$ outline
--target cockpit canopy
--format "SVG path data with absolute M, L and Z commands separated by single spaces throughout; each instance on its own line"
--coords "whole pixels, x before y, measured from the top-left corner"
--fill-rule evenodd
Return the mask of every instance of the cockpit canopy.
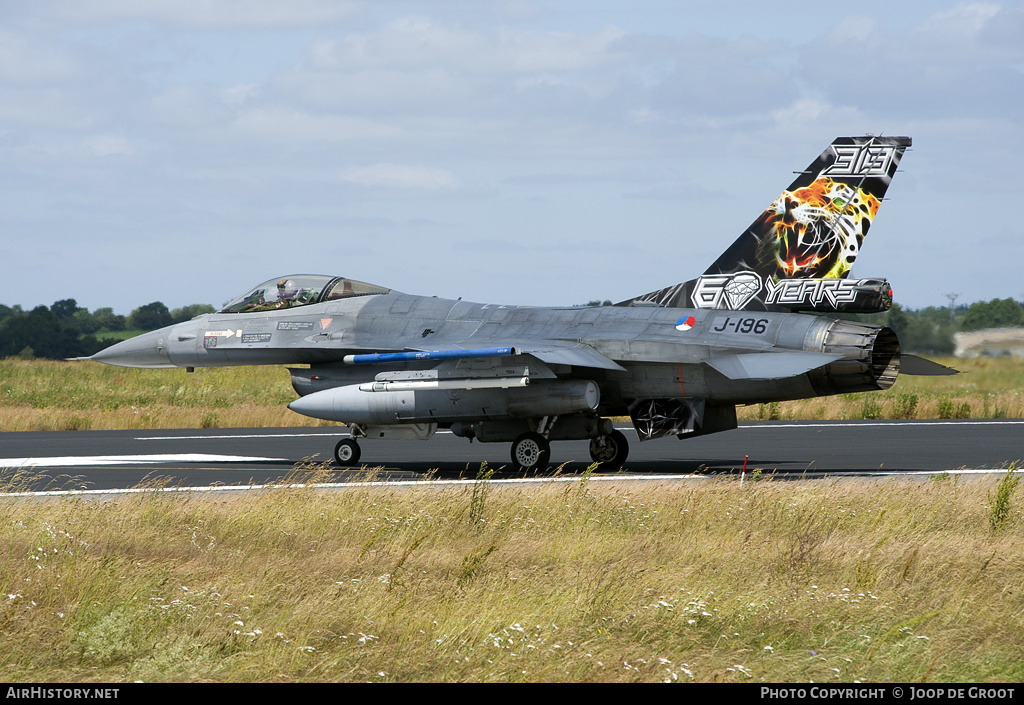
M 228 303 L 219 313 L 246 313 L 291 308 L 351 297 L 390 293 L 389 289 L 347 278 L 318 275 L 291 275 L 270 280 L 259 285 Z

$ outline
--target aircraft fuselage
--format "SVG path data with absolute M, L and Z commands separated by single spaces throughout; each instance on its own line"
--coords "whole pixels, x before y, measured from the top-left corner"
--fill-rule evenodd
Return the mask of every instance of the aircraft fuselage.
M 300 394 L 371 379 L 383 370 L 430 368 L 434 362 L 362 367 L 338 363 L 345 354 L 386 351 L 491 348 L 505 345 L 522 347 L 525 341 L 561 341 L 591 348 L 623 369 L 584 367 L 548 362 L 559 377 L 592 379 L 601 386 L 601 414 L 625 415 L 629 399 L 697 397 L 714 404 L 756 403 L 878 388 L 870 380 L 862 388 L 855 383 L 831 390 L 829 379 L 866 365 L 864 344 L 846 347 L 843 359 L 794 377 L 732 379 L 705 363 L 712 358 L 790 351 L 826 352 L 837 326 L 870 337 L 882 328 L 808 314 L 648 307 L 590 307 L 558 308 L 494 305 L 393 293 L 272 311 L 207 315 L 134 338 L 95 355 L 93 359 L 112 364 L 152 367 L 200 367 L 266 364 L 307 364 L 315 369 L 325 364 L 333 370 L 307 386 L 296 385 Z

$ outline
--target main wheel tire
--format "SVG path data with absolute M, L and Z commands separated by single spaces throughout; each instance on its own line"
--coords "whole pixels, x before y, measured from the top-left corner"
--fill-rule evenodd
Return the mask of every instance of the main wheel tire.
M 337 463 L 344 467 L 355 466 L 359 461 L 361 450 L 357 442 L 349 437 L 340 441 L 336 446 L 334 452 L 334 456 Z
M 517 470 L 528 471 L 545 468 L 548 464 L 550 457 L 550 444 L 543 436 L 534 432 L 528 432 L 519 436 L 513 443 L 511 449 L 511 458 Z
M 591 440 L 590 447 L 590 454 L 593 461 L 599 463 L 601 469 L 620 469 L 628 456 L 628 442 L 624 434 L 616 429 L 610 434 L 600 436 Z

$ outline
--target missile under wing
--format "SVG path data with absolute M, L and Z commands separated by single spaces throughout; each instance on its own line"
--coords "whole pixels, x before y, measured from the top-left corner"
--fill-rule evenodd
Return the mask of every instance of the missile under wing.
M 470 440 L 511 443 L 512 462 L 521 469 L 543 468 L 549 462 L 552 440 L 589 440 L 592 459 L 605 467 L 621 467 L 629 453 L 626 436 L 612 427 L 610 416 L 629 416 L 641 441 L 671 436 L 685 439 L 737 427 L 735 406 L 889 388 L 900 372 L 918 374 L 952 374 L 956 371 L 901 353 L 896 335 L 889 328 L 817 314 L 885 311 L 893 302 L 886 279 L 850 279 L 850 272 L 910 138 L 866 136 L 837 139 L 783 192 L 699 278 L 650 292 L 605 308 L 550 308 L 482 304 L 411 295 L 341 276 L 295 275 L 271 279 L 246 292 L 219 311 L 125 341 L 92 356 L 93 361 L 136 367 L 185 367 L 291 363 L 292 385 L 300 396 L 288 406 L 301 415 L 346 423 L 351 434 L 337 443 L 334 456 L 341 465 L 359 464 L 361 439 L 429 439 L 440 426 Z

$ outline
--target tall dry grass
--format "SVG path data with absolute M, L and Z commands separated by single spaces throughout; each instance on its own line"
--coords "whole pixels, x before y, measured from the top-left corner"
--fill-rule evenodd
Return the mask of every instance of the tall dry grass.
M 0 539 L 6 548 L 0 573 L 0 656 L 6 679 L 17 681 L 588 681 L 949 682 L 1020 681 L 1024 676 L 1019 644 L 1024 643 L 1024 560 L 1019 497 L 997 529 L 991 523 L 994 482 L 945 477 L 930 482 L 738 482 L 712 479 L 692 484 L 639 485 L 591 478 L 519 488 L 494 485 L 482 477 L 475 485 L 444 489 L 393 489 L 359 486 L 330 492 L 292 487 L 227 498 L 150 492 L 103 502 L 71 499 L 0 504 Z
M 286 405 L 295 398 L 287 371 L 282 365 L 227 368 L 199 368 L 194 372 L 121 368 L 88 362 L 28 361 L 10 358 L 0 361 L 0 431 L 103 430 L 117 429 L 303 426 L 320 423 L 287 410 Z M 740 407 L 738 413 L 741 420 L 770 419 L 949 418 L 1024 418 L 1024 359 L 1008 358 L 948 359 L 940 361 L 965 372 L 953 377 L 900 377 L 891 390 Z
M 297 396 L 291 388 L 289 374 L 283 366 L 212 368 L 198 368 L 193 374 L 181 370 L 120 368 L 91 362 L 70 362 L 8 358 L 0 361 L 0 431 L 98 430 L 164 428 L 213 428 L 311 425 L 317 422 L 289 411 L 285 406 Z
M 737 409 L 739 417 L 745 420 L 807 420 L 880 418 L 893 419 L 908 418 L 927 419 L 950 418 L 1024 418 L 1024 358 L 1002 357 L 998 358 L 939 358 L 937 362 L 962 371 L 957 376 L 899 376 L 895 385 L 887 391 L 838 395 L 770 404 L 753 405 Z

